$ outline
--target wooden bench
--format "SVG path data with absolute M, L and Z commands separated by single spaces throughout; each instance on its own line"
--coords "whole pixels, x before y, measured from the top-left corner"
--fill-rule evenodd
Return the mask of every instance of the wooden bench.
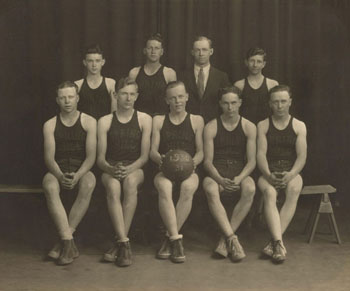
M 318 195 L 319 199 L 317 201 L 313 206 L 311 210 L 305 227 L 304 232 L 305 233 L 309 232 L 308 244 L 311 244 L 314 238 L 317 227 L 319 220 L 321 214 L 326 214 L 328 218 L 328 222 L 331 230 L 336 239 L 337 243 L 341 245 L 341 241 L 336 221 L 334 215 L 333 208 L 330 200 L 329 195 L 336 192 L 336 188 L 330 185 L 311 185 L 309 186 L 304 186 L 302 190 L 300 195 Z M 262 216 L 263 204 L 263 198 L 260 201 L 258 212 L 260 216 Z
M 28 193 L 37 194 L 44 193 L 44 192 L 42 188 L 40 185 L 12 185 L 0 184 L 0 193 Z

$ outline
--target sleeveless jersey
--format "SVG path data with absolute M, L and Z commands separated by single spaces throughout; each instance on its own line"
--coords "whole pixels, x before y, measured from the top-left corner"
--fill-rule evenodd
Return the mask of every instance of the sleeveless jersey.
M 266 135 L 268 147 L 267 152 L 267 159 L 269 164 L 275 161 L 284 160 L 289 161 L 294 163 L 296 159 L 296 150 L 295 146 L 296 142 L 296 134 L 294 131 L 292 124 L 293 117 L 291 117 L 289 122 L 286 128 L 282 130 L 277 129 L 274 125 L 270 116 L 269 118 L 269 127 Z
M 107 134 L 107 144 L 106 161 L 133 161 L 137 160 L 140 156 L 141 152 L 141 145 L 142 133 L 139 124 L 138 119 L 138 115 L 135 109 L 132 118 L 126 123 L 121 123 L 118 119 L 116 112 L 113 112 L 113 116 L 110 128 Z
M 56 122 L 56 126 L 54 131 L 55 145 L 55 160 L 58 161 L 68 159 L 74 159 L 84 161 L 86 157 L 86 149 L 85 151 L 86 143 L 86 139 L 87 133 L 83 128 L 81 122 L 81 111 L 77 120 L 74 125 L 69 127 L 63 124 L 60 117 L 60 114 L 57 115 Z
M 83 83 L 79 92 L 80 99 L 78 103 L 78 109 L 83 112 L 94 117 L 97 121 L 101 117 L 105 115 L 110 114 L 111 110 L 111 98 L 106 85 L 105 77 L 104 76 L 100 86 L 95 89 L 90 88 L 85 77 Z
M 252 88 L 249 83 L 247 78 L 245 78 L 245 82 L 244 87 L 242 93 L 242 105 L 240 109 L 240 113 L 242 116 L 256 124 L 260 121 L 267 118 L 270 114 L 268 89 L 267 86 L 266 79 L 265 76 L 261 86 L 257 89 Z
M 135 103 L 135 109 L 139 111 L 145 112 L 153 116 L 156 114 L 165 114 L 169 111 L 168 106 L 165 101 L 165 89 L 167 84 L 164 75 L 164 66 L 161 66 L 156 73 L 150 76 L 144 72 L 144 65 L 140 69 L 136 79 L 138 86 L 139 96 Z
M 214 139 L 214 160 L 225 160 L 229 159 L 242 161 L 246 160 L 246 145 L 247 139 L 244 133 L 242 126 L 242 117 L 240 117 L 239 121 L 235 129 L 229 132 L 224 126 L 222 122 L 221 117 L 217 117 L 217 133 Z
M 185 151 L 189 153 L 193 157 L 196 151 L 195 138 L 195 134 L 191 122 L 189 113 L 188 112 L 183 122 L 178 125 L 175 125 L 171 122 L 168 113 L 165 117 L 163 125 L 160 131 L 160 137 L 159 154 L 166 154 L 170 150 L 180 149 Z

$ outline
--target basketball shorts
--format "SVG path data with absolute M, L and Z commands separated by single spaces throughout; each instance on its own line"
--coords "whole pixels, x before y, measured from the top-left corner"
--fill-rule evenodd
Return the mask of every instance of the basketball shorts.
M 269 168 L 271 172 L 277 172 L 290 171 L 292 168 L 294 164 L 294 161 L 288 160 L 272 160 L 274 161 L 269 161 Z
M 62 159 L 57 161 L 57 163 L 63 173 L 77 172 L 81 166 L 83 162 L 84 161 L 72 158 L 68 158 L 66 159 Z
M 241 160 L 221 159 L 219 160 L 215 160 L 214 159 L 213 164 L 218 171 L 219 173 L 222 177 L 232 179 L 236 176 L 240 174 L 243 169 L 245 165 L 245 161 Z

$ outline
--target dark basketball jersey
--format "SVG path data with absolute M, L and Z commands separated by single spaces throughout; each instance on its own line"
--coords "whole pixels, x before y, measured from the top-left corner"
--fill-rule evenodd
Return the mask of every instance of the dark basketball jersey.
M 217 133 L 214 139 L 214 160 L 224 160 L 229 159 L 242 161 L 246 160 L 246 147 L 247 139 L 242 127 L 242 117 L 240 117 L 239 121 L 235 129 L 231 131 L 229 131 L 224 127 L 220 116 L 217 119 Z
M 57 115 L 56 121 L 56 125 L 54 133 L 55 143 L 55 160 L 58 161 L 70 159 L 76 159 L 74 160 L 84 161 L 86 157 L 86 139 L 87 133 L 83 128 L 81 122 L 81 112 L 78 118 L 74 125 L 69 127 L 63 124 L 60 117 L 60 114 Z
M 113 116 L 110 128 L 107 134 L 107 144 L 106 161 L 133 161 L 137 160 L 140 156 L 141 152 L 141 146 L 142 132 L 139 125 L 138 119 L 138 115 L 135 109 L 132 117 L 129 122 L 125 123 L 121 123 L 118 119 L 116 112 L 113 112 Z
M 165 114 L 169 111 L 168 106 L 165 101 L 165 89 L 167 84 L 164 75 L 164 66 L 161 66 L 156 73 L 150 76 L 144 72 L 144 65 L 140 69 L 136 79 L 138 86 L 139 96 L 135 103 L 135 109 L 139 111 L 145 112 L 153 116 L 156 114 Z
M 285 160 L 294 163 L 296 159 L 296 140 L 297 136 L 293 128 L 292 123 L 293 117 L 290 117 L 290 120 L 286 128 L 282 130 L 277 129 L 274 125 L 271 117 L 269 117 L 269 127 L 266 135 L 267 139 L 268 148 L 267 149 L 267 159 L 269 164 L 281 160 Z
M 97 121 L 101 117 L 105 115 L 110 114 L 111 110 L 111 98 L 107 88 L 104 76 L 100 86 L 95 89 L 90 88 L 85 77 L 83 83 L 79 92 L 80 99 L 78 103 L 78 109 L 83 112 L 94 117 Z
M 244 87 L 242 93 L 242 104 L 240 109 L 240 113 L 242 116 L 256 124 L 260 121 L 266 119 L 270 115 L 269 100 L 268 88 L 267 86 L 266 79 L 265 76 L 261 86 L 257 89 L 252 88 L 249 83 L 246 77 Z
M 160 131 L 160 137 L 159 154 L 166 154 L 170 150 L 180 149 L 185 151 L 189 153 L 192 157 L 196 154 L 195 135 L 194 130 L 193 130 L 190 118 L 190 114 L 187 114 L 183 122 L 178 125 L 174 125 L 170 120 L 168 113 L 165 117 L 163 125 Z

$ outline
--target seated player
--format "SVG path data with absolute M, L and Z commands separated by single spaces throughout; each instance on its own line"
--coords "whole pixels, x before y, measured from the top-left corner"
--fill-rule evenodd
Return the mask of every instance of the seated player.
M 44 157 L 46 165 L 49 171 L 43 178 L 43 187 L 47 202 L 49 212 L 58 230 L 58 233 L 61 239 L 47 255 L 56 260 L 59 265 L 64 265 L 72 263 L 74 258 L 78 257 L 79 253 L 75 245 L 73 238 L 73 234 L 87 210 L 95 184 L 95 176 L 89 171 L 95 162 L 96 152 L 96 120 L 90 116 L 77 110 L 77 106 L 79 99 L 77 86 L 73 83 L 68 81 L 58 85 L 56 101 L 60 109 L 60 113 L 46 122 L 43 127 L 44 143 Z M 69 191 L 77 188 L 78 192 L 74 203 L 68 216 L 62 203 L 60 195 L 70 196 L 74 194 Z
M 102 182 L 106 190 L 107 196 L 107 203 L 109 212 L 115 232 L 115 236 L 116 240 L 114 245 L 104 256 L 105 261 L 115 261 L 118 266 L 129 266 L 132 262 L 131 255 L 131 251 L 128 234 L 137 204 L 137 199 L 138 189 L 144 180 L 144 173 L 142 168 L 148 160 L 150 147 L 150 137 L 152 125 L 152 119 L 148 114 L 134 110 L 134 103 L 138 96 L 138 88 L 136 82 L 130 78 L 121 78 L 116 86 L 117 110 L 111 114 L 105 116 L 100 119 L 98 123 L 98 157 L 97 161 L 98 165 L 103 172 L 102 177 Z M 122 192 L 124 196 L 121 204 L 121 198 Z
M 273 262 L 280 263 L 285 260 L 287 252 L 283 243 L 282 237 L 294 215 L 303 183 L 300 173 L 304 166 L 306 161 L 307 152 L 306 131 L 305 124 L 290 115 L 289 110 L 292 102 L 290 88 L 284 85 L 279 85 L 271 89 L 270 94 L 270 106 L 272 110 L 272 116 L 260 122 L 258 126 L 257 162 L 262 175 L 259 179 L 258 186 L 263 194 L 264 202 L 264 211 L 268 227 L 272 237 L 270 241 L 263 250 L 264 255 L 272 257 Z M 279 189 L 284 189 L 286 198 L 284 203 L 279 213 L 276 204 Z
M 160 60 L 164 52 L 162 36 L 158 33 L 151 36 L 147 39 L 145 48 L 143 50 L 145 57 L 145 63 L 143 66 L 135 67 L 129 71 L 129 77 L 133 78 L 137 83 L 139 87 L 139 96 L 135 104 L 135 109 L 149 114 L 153 116 L 157 114 L 166 114 L 168 111 L 168 107 L 165 101 L 164 94 L 166 86 L 170 81 L 176 81 L 176 74 L 174 70 L 161 64 Z
M 217 118 L 212 120 L 205 126 L 204 133 L 204 166 L 209 176 L 204 179 L 203 183 L 203 187 L 207 197 L 210 211 L 219 225 L 223 234 L 219 242 L 215 252 L 225 257 L 230 254 L 231 259 L 235 262 L 242 260 L 246 255 L 235 233 L 238 228 L 248 213 L 252 204 L 255 192 L 255 184 L 253 179 L 249 176 L 256 166 L 256 128 L 254 124 L 248 120 L 240 116 L 239 111 L 242 101 L 240 97 L 241 92 L 237 87 L 233 86 L 224 88 L 219 91 L 219 104 L 223 113 Z M 240 190 L 241 197 L 234 209 L 230 221 L 220 199 L 220 193 L 225 192 L 235 192 Z
M 101 75 L 102 69 L 106 61 L 105 60 L 104 55 L 99 45 L 92 45 L 86 49 L 83 62 L 86 69 L 86 78 L 75 81 L 79 89 L 80 101 L 78 107 L 79 110 L 92 116 L 97 120 L 101 117 L 110 113 L 116 109 L 116 102 L 114 95 L 115 80 Z
M 153 118 L 153 122 L 152 141 L 150 157 L 161 169 L 162 162 L 162 158 L 170 149 L 180 149 L 189 153 L 193 158 L 193 162 L 195 167 L 200 164 L 203 158 L 203 144 L 202 137 L 204 122 L 201 116 L 187 113 L 185 108 L 188 100 L 188 94 L 182 81 L 176 81 L 168 84 L 166 91 L 166 101 L 170 109 L 170 113 L 166 115 L 158 115 Z M 157 255 L 158 259 L 167 259 L 170 257 L 173 262 L 180 263 L 185 261 L 185 256 L 182 241 L 182 235 L 178 233 L 191 212 L 193 196 L 199 185 L 199 178 L 197 173 L 193 172 L 190 177 L 181 182 L 179 198 L 175 208 L 172 197 L 173 193 L 173 182 L 170 180 L 161 171 L 155 176 L 154 183 L 159 195 L 159 209 L 161 217 L 167 230 L 166 237 Z

